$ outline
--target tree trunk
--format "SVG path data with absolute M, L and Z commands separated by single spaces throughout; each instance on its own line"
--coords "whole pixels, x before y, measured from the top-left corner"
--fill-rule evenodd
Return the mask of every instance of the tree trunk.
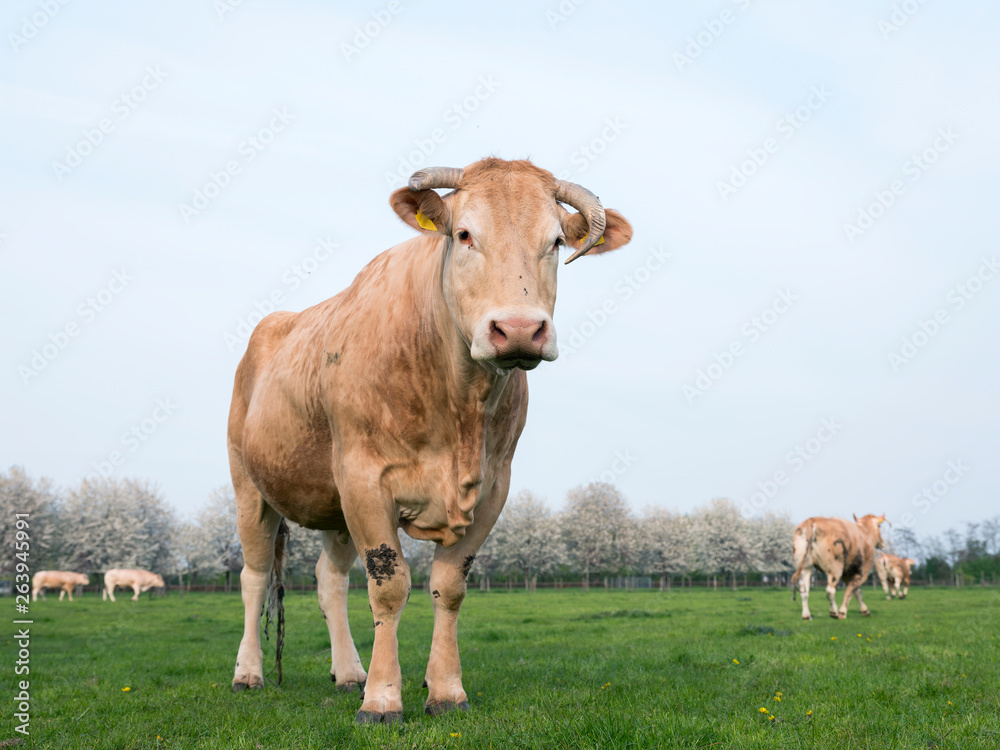
M 659 580 L 659 589 L 662 593 L 663 592 L 665 587 L 665 575 L 661 573 Z
M 583 582 L 582 589 L 585 592 L 589 592 L 589 567 L 584 572 Z
M 531 590 L 530 587 L 530 574 L 527 568 L 524 572 L 524 584 L 525 592 L 529 594 Z

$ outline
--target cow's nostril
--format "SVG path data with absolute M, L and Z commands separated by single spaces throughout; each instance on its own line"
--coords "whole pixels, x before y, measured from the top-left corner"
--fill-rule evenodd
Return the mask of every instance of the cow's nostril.
M 546 321 L 542 321 L 538 328 L 535 332 L 532 337 L 532 343 L 539 344 L 543 343 L 546 338 L 547 332 L 547 325 Z
M 507 340 L 507 336 L 503 329 L 498 325 L 497 321 L 491 321 L 490 326 L 490 338 L 494 340 L 495 343 L 502 343 Z

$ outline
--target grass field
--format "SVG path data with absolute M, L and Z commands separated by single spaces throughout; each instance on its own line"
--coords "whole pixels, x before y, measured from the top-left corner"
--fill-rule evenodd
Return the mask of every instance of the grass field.
M 293 593 L 286 600 L 287 630 L 283 685 L 240 695 L 229 692 L 234 660 L 243 627 L 239 595 L 203 594 L 104 603 L 90 594 L 70 604 L 53 596 L 32 606 L 31 675 L 31 736 L 24 748 L 425 748 L 429 747 L 604 748 L 1000 748 L 1000 590 L 913 589 L 909 600 L 888 602 L 867 589 L 872 617 L 802 622 L 787 590 L 589 592 L 565 591 L 469 593 L 459 625 L 465 683 L 472 711 L 436 718 L 424 717 L 422 679 L 430 644 L 432 612 L 427 594 L 415 590 L 399 628 L 405 722 L 402 727 L 356 727 L 357 694 L 337 694 L 329 680 L 329 649 L 325 626 L 313 595 Z M 373 634 L 365 593 L 351 592 L 351 626 L 364 664 L 369 660 Z M 2 741 L 13 737 L 12 705 L 16 643 L 4 643 Z M 820 591 L 813 614 L 823 613 Z

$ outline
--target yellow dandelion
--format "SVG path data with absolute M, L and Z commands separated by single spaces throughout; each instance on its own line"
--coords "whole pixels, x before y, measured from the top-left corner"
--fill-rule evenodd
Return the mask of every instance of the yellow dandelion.
M 775 721 L 775 716 L 772 714 L 773 715 L 769 715 L 768 718 L 771 721 Z
M 776 695 L 778 696 L 782 696 L 784 694 L 780 691 L 776 691 Z
M 953 705 L 954 704 L 950 701 L 947 701 L 947 702 L 949 706 Z
M 775 701 L 780 702 L 781 702 L 782 698 L 779 696 L 775 696 L 774 699 Z
M 859 633 L 858 632 L 857 637 L 861 638 L 863 634 Z
M 211 687 L 213 687 L 213 688 L 218 686 L 218 683 L 213 683 L 212 682 Z
M 837 637 L 836 636 L 832 636 L 830 640 L 832 641 L 836 641 L 837 639 Z
M 461 737 L 461 733 L 456 732 L 454 733 L 450 733 L 450 736 L 454 738 L 459 738 Z
M 482 696 L 482 692 L 477 692 L 477 696 Z
M 811 709 L 807 711 L 806 714 L 807 717 L 812 715 L 812 711 Z
M 768 709 L 765 707 L 761 707 L 758 709 L 760 713 L 765 714 L 769 713 Z
M 132 689 L 131 688 L 127 686 L 122 688 L 122 692 L 128 692 Z
M 739 660 L 738 660 L 734 658 L 732 661 L 734 664 L 738 665 L 740 664 Z
M 873 640 L 870 638 L 871 637 L 867 638 L 866 639 L 867 642 L 871 642 Z

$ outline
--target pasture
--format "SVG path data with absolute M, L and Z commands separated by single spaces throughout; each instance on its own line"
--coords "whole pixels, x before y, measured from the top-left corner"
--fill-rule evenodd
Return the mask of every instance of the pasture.
M 263 691 L 235 694 L 229 690 L 244 611 L 238 594 L 195 594 L 106 604 L 90 593 L 71 604 L 51 596 L 32 605 L 31 676 L 32 716 L 29 748 L 248 748 L 650 748 L 981 748 L 1000 747 L 1000 593 L 995 589 L 913 589 L 908 600 L 887 602 L 869 586 L 865 590 L 873 615 L 862 619 L 853 607 L 846 622 L 829 619 L 816 600 L 816 621 L 804 623 L 787 590 L 602 591 L 469 592 L 459 626 L 465 684 L 472 711 L 435 718 L 424 716 L 422 680 L 431 640 L 432 609 L 426 592 L 414 590 L 399 629 L 405 723 L 402 727 L 356 727 L 357 695 L 336 693 L 329 679 L 329 644 L 314 594 L 290 593 L 286 599 L 287 628 L 283 685 L 273 686 L 273 649 L 264 644 L 269 686 Z M 351 591 L 351 627 L 364 664 L 370 657 L 373 629 L 364 591 Z M 14 696 L 15 644 L 5 641 L 4 698 Z M 6 700 L 0 742 L 15 737 Z

